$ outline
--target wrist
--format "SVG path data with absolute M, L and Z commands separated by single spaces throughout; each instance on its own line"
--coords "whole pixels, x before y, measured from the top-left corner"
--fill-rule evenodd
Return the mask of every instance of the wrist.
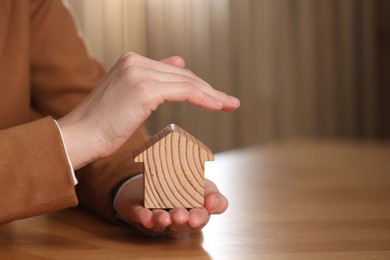
M 66 116 L 56 121 L 61 131 L 65 147 L 66 147 L 69 159 L 74 169 L 76 170 L 97 159 L 92 145 L 90 139 L 91 139 L 90 134 L 87 127 L 86 127 L 80 122 L 73 120 L 67 116 Z

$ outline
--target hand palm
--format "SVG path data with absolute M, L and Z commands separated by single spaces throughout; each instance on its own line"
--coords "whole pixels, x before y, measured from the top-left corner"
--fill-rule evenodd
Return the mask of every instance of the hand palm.
M 143 207 L 143 178 L 137 178 L 125 186 L 117 195 L 116 206 L 117 212 L 122 220 L 132 225 L 142 233 L 149 236 L 180 237 L 193 231 L 201 230 L 208 222 L 211 214 L 218 214 L 222 213 L 227 209 L 228 203 L 227 199 L 220 193 L 214 183 L 206 179 L 205 182 L 205 204 L 204 208 L 197 208 L 189 210 L 182 208 L 175 208 L 168 211 L 161 209 L 150 210 Z

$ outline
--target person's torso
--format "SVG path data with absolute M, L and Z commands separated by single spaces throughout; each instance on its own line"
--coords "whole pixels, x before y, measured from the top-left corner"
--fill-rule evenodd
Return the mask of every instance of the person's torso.
M 31 109 L 30 86 L 29 80 L 30 74 L 30 14 L 29 1 L 9 0 L 2 0 L 0 3 L 0 130 L 11 126 L 23 123 L 28 122 L 31 116 Z

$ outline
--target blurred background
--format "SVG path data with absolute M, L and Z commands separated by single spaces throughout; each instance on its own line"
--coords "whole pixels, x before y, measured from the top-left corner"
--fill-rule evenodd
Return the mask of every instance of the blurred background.
M 163 104 L 146 123 L 149 133 L 154 134 L 170 123 L 176 123 L 206 144 L 215 152 L 260 142 L 264 143 L 289 139 L 314 138 L 382 139 L 390 137 L 390 1 L 385 0 L 81 0 L 69 0 L 74 10 L 84 35 L 94 54 L 108 69 L 125 51 L 133 51 L 153 59 L 160 59 L 172 55 L 179 55 L 185 58 L 188 67 L 216 88 L 241 98 L 242 106 L 237 112 L 225 113 L 205 111 L 187 104 Z

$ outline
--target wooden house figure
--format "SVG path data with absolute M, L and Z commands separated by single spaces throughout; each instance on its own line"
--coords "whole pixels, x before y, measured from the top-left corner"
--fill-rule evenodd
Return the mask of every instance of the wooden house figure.
M 168 209 L 178 207 L 191 208 L 204 207 L 204 173 L 205 161 L 210 161 L 214 160 L 214 155 L 210 149 L 190 134 L 174 124 L 171 124 L 152 137 L 145 143 L 133 152 L 135 162 L 144 162 L 144 206 L 151 209 L 158 208 Z

